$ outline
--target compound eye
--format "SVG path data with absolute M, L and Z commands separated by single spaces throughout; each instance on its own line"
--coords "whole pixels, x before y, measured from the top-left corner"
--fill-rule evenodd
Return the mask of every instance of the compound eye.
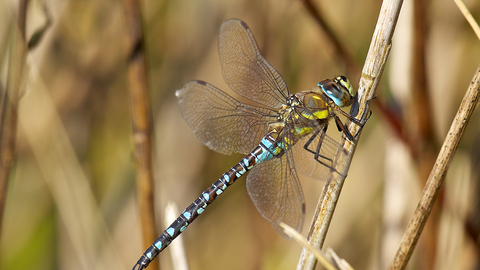
M 352 98 L 354 97 L 356 93 L 355 90 L 349 80 L 344 76 L 337 76 L 334 80 L 334 82 L 340 85 L 347 90 L 350 95 Z
M 341 89 L 340 90 L 336 84 L 327 84 L 329 85 L 324 85 L 323 89 L 326 94 L 331 98 L 335 100 L 336 99 L 342 99 L 344 95 L 344 93 Z
M 319 83 L 318 85 L 325 94 L 338 106 L 343 107 L 348 106 L 352 104 L 354 98 L 353 93 L 354 95 L 354 90 L 348 79 L 344 76 L 339 76 L 331 80 L 325 80 Z
M 332 99 L 339 99 L 343 98 L 345 90 L 339 89 L 343 87 L 337 83 L 335 78 L 332 82 L 332 80 L 326 80 L 319 83 L 317 84 L 320 88 L 326 95 Z

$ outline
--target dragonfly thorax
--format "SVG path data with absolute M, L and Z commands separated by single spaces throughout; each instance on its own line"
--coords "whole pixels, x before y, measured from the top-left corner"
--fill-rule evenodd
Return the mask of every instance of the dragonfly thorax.
M 327 101 L 328 97 L 326 97 L 324 93 L 318 91 L 310 90 L 306 90 L 296 94 L 298 100 L 301 105 L 296 107 L 296 118 L 300 119 L 311 120 L 325 120 L 329 118 L 331 114 L 332 110 Z
M 291 94 L 286 100 L 284 104 L 282 104 L 278 110 L 278 112 L 277 121 L 283 125 L 291 121 L 292 115 L 295 111 L 297 107 L 301 107 L 302 105 L 301 101 L 300 100 L 297 96 L 296 94 Z
M 295 107 L 300 105 L 300 101 L 297 95 L 295 94 L 293 94 L 289 96 L 286 100 L 285 104 L 290 107 Z

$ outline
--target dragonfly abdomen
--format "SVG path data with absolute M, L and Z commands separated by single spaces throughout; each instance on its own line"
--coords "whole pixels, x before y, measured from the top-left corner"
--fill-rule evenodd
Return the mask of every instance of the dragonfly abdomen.
M 231 185 L 248 171 L 256 164 L 266 161 L 281 153 L 282 149 L 277 144 L 274 138 L 273 139 L 270 133 L 263 137 L 259 145 L 249 154 L 238 163 L 226 172 L 197 198 L 191 205 L 187 207 L 177 219 L 164 231 L 144 253 L 133 269 L 145 269 L 153 259 L 161 252 L 193 222 L 199 215 L 203 213 L 207 206 L 209 205 Z

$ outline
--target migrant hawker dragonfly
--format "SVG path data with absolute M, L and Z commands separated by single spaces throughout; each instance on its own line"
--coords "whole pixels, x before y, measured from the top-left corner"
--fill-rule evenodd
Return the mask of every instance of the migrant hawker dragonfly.
M 279 225 L 280 221 L 300 231 L 303 224 L 305 211 L 304 196 L 297 175 L 297 170 L 308 176 L 325 179 L 332 173 L 339 173 L 332 168 L 333 157 L 340 145 L 326 134 L 329 119 L 333 118 L 339 131 L 343 131 L 349 140 L 354 140 L 336 113 L 340 113 L 359 125 L 360 122 L 345 112 L 341 108 L 352 104 L 355 93 L 348 79 L 343 76 L 321 81 L 316 88 L 294 94 L 290 94 L 284 79 L 262 56 L 251 31 L 245 23 L 237 19 L 229 19 L 222 24 L 219 37 L 219 52 L 223 76 L 233 91 L 257 105 L 242 103 L 219 89 L 203 81 L 190 81 L 181 89 L 176 92 L 181 113 L 199 140 L 211 149 L 222 154 L 243 153 L 246 157 L 224 174 L 195 200 L 161 235 L 144 253 L 133 269 L 143 269 L 202 213 L 206 208 L 211 203 L 239 178 L 249 171 L 246 183 L 248 192 L 257 209 L 281 236 L 287 237 Z

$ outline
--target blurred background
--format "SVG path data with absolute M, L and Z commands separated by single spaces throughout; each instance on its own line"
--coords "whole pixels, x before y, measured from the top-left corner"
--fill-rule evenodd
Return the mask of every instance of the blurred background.
M 30 0 L 27 16 L 27 37 L 48 21 L 52 23 L 37 46 L 29 51 L 18 113 L 16 157 L 9 179 L 0 242 L 0 269 L 130 269 L 146 249 L 142 244 L 135 181 L 129 94 L 126 61 L 124 8 L 121 1 L 101 0 L 42 1 Z M 182 0 L 178 1 L 143 1 L 143 14 L 149 90 L 154 122 L 154 150 L 155 200 L 158 236 L 165 229 L 164 210 L 168 202 L 174 202 L 180 212 L 243 156 L 238 155 L 225 156 L 215 153 L 199 143 L 179 113 L 174 92 L 191 79 L 204 80 L 231 94 L 221 74 L 217 45 L 218 33 L 222 21 L 236 16 L 249 25 L 265 58 L 282 74 L 292 93 L 314 87 L 321 80 L 344 74 L 357 86 L 382 1 L 325 0 L 321 1 L 275 0 L 257 1 Z M 461 100 L 480 61 L 480 43 L 452 0 L 404 2 L 395 34 L 391 54 L 372 108 L 373 113 L 361 136 L 324 247 L 331 247 L 356 269 L 386 269 L 395 252 L 406 225 L 417 203 L 426 180 Z M 257 212 L 246 191 L 244 179 L 240 179 L 182 234 L 190 269 L 295 269 L 302 248 L 295 242 L 281 238 Z M 448 173 L 445 185 L 409 265 L 409 269 L 479 269 L 480 202 L 478 188 L 480 176 L 480 112 L 476 112 L 468 127 Z M 18 0 L 0 1 L 1 78 L 3 95 L 12 41 L 17 33 Z M 307 233 L 324 182 L 301 176 L 307 209 L 303 235 Z M 308 3 L 312 4 L 333 31 L 352 59 L 346 60 L 317 21 Z M 172 269 L 169 246 L 159 257 L 161 269 Z M 475 18 L 480 19 L 480 1 L 470 0 L 465 2 Z M 332 126 L 328 131 L 338 137 Z

